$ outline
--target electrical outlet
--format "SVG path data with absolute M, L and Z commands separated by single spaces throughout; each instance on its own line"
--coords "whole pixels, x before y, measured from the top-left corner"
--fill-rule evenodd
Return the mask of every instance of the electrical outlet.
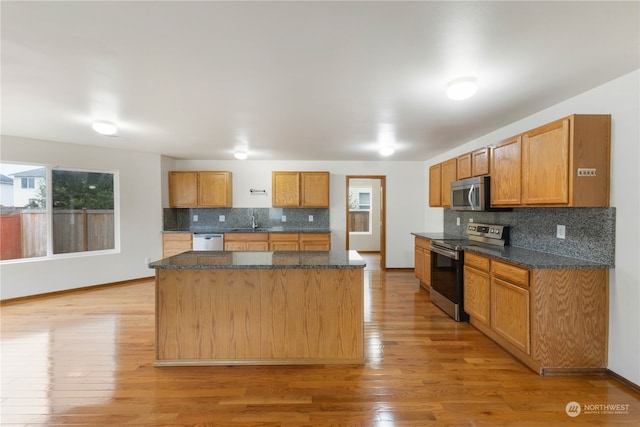
M 565 239 L 566 235 L 566 226 L 564 225 L 557 225 L 557 232 L 556 234 L 557 238 L 561 239 Z
M 470 223 L 473 223 L 474 222 L 473 218 L 471 218 L 467 221 Z
M 314 220 L 314 219 L 313 215 L 309 215 L 308 217 L 308 221 L 311 222 L 315 221 Z
M 219 222 L 225 222 L 226 220 L 225 215 L 219 215 Z
M 460 217 L 457 217 L 456 219 L 456 223 L 459 227 L 461 225 L 461 221 Z
M 145 265 L 148 265 L 150 263 L 150 259 L 149 257 L 145 257 L 144 262 Z
M 282 215 L 281 220 L 283 221 L 281 222 L 286 222 L 287 218 L 286 220 L 286 215 Z
M 193 215 L 193 222 L 197 222 L 198 220 L 198 215 Z

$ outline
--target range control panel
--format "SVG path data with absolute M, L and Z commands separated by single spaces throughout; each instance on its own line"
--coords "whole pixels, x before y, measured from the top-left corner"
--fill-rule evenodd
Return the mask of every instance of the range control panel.
M 469 223 L 467 226 L 467 234 L 470 236 L 475 236 L 499 240 L 508 240 L 509 226 L 495 225 L 483 224 L 475 223 Z

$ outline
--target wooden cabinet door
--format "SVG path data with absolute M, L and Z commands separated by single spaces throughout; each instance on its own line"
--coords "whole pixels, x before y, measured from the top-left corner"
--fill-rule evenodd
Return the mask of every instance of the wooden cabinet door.
M 472 153 L 468 153 L 457 157 L 457 180 L 469 178 L 472 176 Z
M 442 185 L 441 168 L 441 164 L 432 165 L 429 169 L 429 207 L 442 207 Z
M 300 174 L 297 172 L 272 172 L 272 207 L 300 207 Z
M 522 204 L 567 204 L 569 200 L 569 119 L 563 119 L 530 131 L 522 135 Z
M 491 168 L 491 179 L 490 183 L 491 189 L 491 206 L 508 206 L 519 205 L 521 201 L 521 137 L 518 136 L 504 141 L 492 147 L 490 156 Z
M 329 192 L 330 181 L 328 172 L 302 172 L 300 180 L 301 192 L 301 207 L 307 207 L 328 208 L 330 203 L 329 197 L 330 191 Z
M 449 160 L 442 163 L 442 188 L 441 192 L 442 204 L 443 207 L 450 207 L 451 203 L 450 183 L 457 181 L 457 159 L 454 158 Z
M 490 312 L 490 277 L 488 273 L 478 270 L 467 265 L 464 265 L 464 290 L 463 294 L 464 304 L 464 311 L 473 318 L 489 326 Z
M 425 249 L 416 245 L 414 248 L 414 273 L 417 278 L 422 282 L 424 281 L 425 277 L 425 268 L 423 260 L 424 260 L 424 255 Z
M 199 173 L 199 178 L 198 205 L 205 207 L 231 207 L 232 203 L 231 194 L 232 190 L 231 173 L 224 171 L 208 171 Z
M 491 314 L 490 321 L 492 329 L 519 349 L 527 354 L 530 354 L 530 334 L 529 291 L 520 287 L 498 278 L 492 276 L 491 281 Z
M 249 251 L 265 251 L 269 250 L 269 243 L 264 241 L 257 241 L 253 242 L 246 242 L 246 250 Z
M 430 288 L 431 286 L 431 260 L 430 249 L 425 249 L 424 252 L 423 256 L 424 274 L 424 280 L 425 285 Z
M 471 172 L 472 176 L 481 176 L 490 174 L 490 151 L 487 147 L 474 151 L 471 155 Z
M 192 249 L 192 233 L 166 233 L 162 235 L 163 251 L 163 258 L 165 258 L 181 253 L 188 251 Z
M 169 174 L 169 201 L 170 207 L 196 207 L 198 202 L 198 172 L 172 171 Z
M 227 242 L 225 240 L 224 247 L 225 251 L 245 251 L 247 250 L 247 246 L 246 242 L 237 241 L 233 241 Z

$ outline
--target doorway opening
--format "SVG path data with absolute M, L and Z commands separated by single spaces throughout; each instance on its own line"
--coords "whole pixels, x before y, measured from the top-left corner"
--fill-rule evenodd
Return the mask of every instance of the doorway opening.
M 372 175 L 346 175 L 346 190 L 347 194 L 346 211 L 346 250 L 352 249 L 365 254 L 379 254 L 380 258 L 379 263 L 381 271 L 386 269 L 386 190 L 386 176 Z

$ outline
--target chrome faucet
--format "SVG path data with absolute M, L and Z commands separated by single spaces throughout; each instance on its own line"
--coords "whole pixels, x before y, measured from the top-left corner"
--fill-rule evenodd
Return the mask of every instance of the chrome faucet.
M 258 227 L 258 226 L 256 222 L 255 221 L 255 216 L 253 212 L 252 213 L 251 217 L 252 225 L 251 223 L 252 229 L 254 229 Z

